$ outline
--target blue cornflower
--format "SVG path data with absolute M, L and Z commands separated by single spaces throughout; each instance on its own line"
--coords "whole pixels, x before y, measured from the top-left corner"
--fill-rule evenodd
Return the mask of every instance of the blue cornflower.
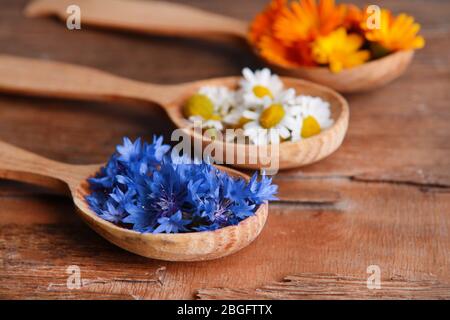
M 164 145 L 163 142 L 163 138 L 162 136 L 158 137 L 154 136 L 153 139 L 153 143 L 149 144 L 145 143 L 144 146 L 145 153 L 146 159 L 149 163 L 156 165 L 158 165 L 163 159 L 170 149 L 170 145 Z
M 188 230 L 185 226 L 191 223 L 191 221 L 182 219 L 182 215 L 181 211 L 179 211 L 169 217 L 162 217 L 158 219 L 159 226 L 152 232 L 155 233 L 177 233 L 181 231 L 188 231 Z
M 115 178 L 121 171 L 120 167 L 117 161 L 117 156 L 113 154 L 105 167 L 101 168 L 100 172 L 94 177 L 87 180 L 90 184 L 91 188 L 95 190 L 113 188 Z
M 121 205 L 114 205 L 111 201 L 107 201 L 106 204 L 106 208 L 102 210 L 98 213 L 100 217 L 110 222 L 115 223 L 119 223 L 123 221 L 127 214 Z
M 248 184 L 248 194 L 247 192 L 248 197 L 253 203 L 257 204 L 261 204 L 266 201 L 279 200 L 275 195 L 278 190 L 278 186 L 273 184 L 272 183 L 272 178 L 268 178 L 267 176 L 263 175 L 260 182 L 258 182 L 258 175 L 255 173 Z
M 241 178 L 236 179 L 231 177 L 224 173 L 221 173 L 220 178 L 223 185 L 223 197 L 226 198 L 231 199 L 235 202 L 241 203 L 246 201 L 249 195 L 247 188 L 247 184 L 245 180 Z
M 115 187 L 112 192 L 109 196 L 118 204 L 123 207 L 132 202 L 133 202 L 134 196 L 136 195 L 136 191 L 133 189 L 129 189 L 125 192 L 122 191 L 119 187 Z
M 234 202 L 234 204 L 230 207 L 229 208 L 230 211 L 234 213 L 233 218 L 237 218 L 237 222 L 239 222 L 253 215 L 255 211 L 256 205 L 252 204 L 248 204 L 248 202 L 247 201 L 244 201 L 240 202 Z M 237 224 L 235 220 L 230 220 L 230 224 Z
M 155 229 L 157 223 L 160 218 L 167 217 L 169 218 L 178 212 L 189 210 L 185 200 L 188 182 L 184 178 L 186 177 L 179 173 L 185 168 L 179 166 L 175 166 L 168 161 L 164 161 L 161 165 L 158 171 L 154 171 L 152 176 L 147 178 L 145 185 L 138 189 L 138 201 L 139 205 L 133 206 L 127 209 L 131 216 L 126 218 L 125 222 L 134 224 L 133 230 L 144 232 L 143 230 Z
M 127 224 L 131 224 L 133 230 L 144 233 L 145 232 L 153 232 L 155 223 L 156 223 L 156 219 L 150 215 L 148 210 L 139 202 L 136 204 L 128 204 L 126 210 L 129 215 L 123 219 L 123 222 Z
M 193 163 L 182 157 L 172 159 L 168 156 L 170 149 L 169 145 L 164 145 L 162 137 L 154 137 L 153 143 L 144 143 L 139 139 L 133 142 L 125 137 L 122 145 L 117 147 L 117 151 L 95 177 L 89 180 L 92 193 L 86 196 L 86 200 L 93 211 L 106 220 L 124 227 L 129 227 L 138 232 L 171 233 L 214 230 L 231 225 L 235 225 L 253 214 L 259 205 L 274 198 L 278 186 L 272 185 L 272 180 L 263 176 L 259 182 L 255 174 L 247 185 L 244 179 L 233 178 L 208 163 Z
M 106 200 L 106 196 L 103 193 L 94 191 L 93 193 L 87 196 L 86 195 L 86 200 L 91 209 L 96 212 L 100 212 L 102 209 Z
M 126 163 L 137 159 L 143 154 L 141 152 L 142 148 L 141 139 L 139 138 L 133 143 L 129 138 L 125 137 L 124 139 L 123 137 L 123 145 L 118 145 L 116 148 L 117 152 L 119 155 L 118 160 Z
M 183 168 L 182 166 L 175 166 L 170 163 L 163 162 L 159 171 L 155 171 L 151 179 L 147 182 L 149 189 L 148 200 L 149 198 L 150 207 L 156 214 L 162 217 L 168 217 L 183 209 L 187 192 L 188 181 L 186 180 L 186 176 L 182 174 Z
M 203 199 L 199 204 L 198 207 L 201 217 L 206 217 L 213 224 L 217 224 L 221 226 L 232 225 L 236 224 L 240 221 L 254 214 L 255 205 L 250 203 L 247 198 L 246 182 L 242 179 L 235 179 L 215 169 L 214 174 L 210 177 L 208 186 L 212 189 L 206 190 L 206 194 Z

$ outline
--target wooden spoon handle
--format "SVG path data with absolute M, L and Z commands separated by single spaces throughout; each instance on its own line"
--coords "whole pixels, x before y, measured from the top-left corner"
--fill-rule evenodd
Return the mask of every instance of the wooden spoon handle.
M 65 22 L 69 15 L 67 9 L 69 5 L 79 5 L 81 13 L 81 24 L 146 33 L 176 36 L 232 36 L 246 39 L 248 26 L 246 22 L 183 5 L 156 1 L 145 1 L 97 0 L 36 0 L 26 8 L 25 13 L 33 17 L 37 16 L 56 15 Z
M 70 165 L 63 164 L 40 156 L 30 152 L 14 146 L 0 140 L 0 178 L 5 178 L 24 181 L 28 181 L 27 176 L 31 174 L 40 176 L 49 177 L 62 180 L 69 170 Z
M 50 61 L 16 57 L 5 55 L 0 55 L 0 91 L 37 96 L 68 98 L 82 100 L 97 100 L 101 101 L 122 100 L 136 100 L 156 102 L 163 105 L 176 97 L 179 86 L 170 86 L 152 85 L 119 77 L 91 68 Z
M 42 186 L 52 189 L 55 191 L 67 193 L 67 186 L 72 189 L 76 187 L 88 177 L 98 170 L 102 166 L 101 164 L 93 165 L 75 165 L 54 161 L 25 150 L 2 141 L 0 141 L 0 178 L 25 182 Z

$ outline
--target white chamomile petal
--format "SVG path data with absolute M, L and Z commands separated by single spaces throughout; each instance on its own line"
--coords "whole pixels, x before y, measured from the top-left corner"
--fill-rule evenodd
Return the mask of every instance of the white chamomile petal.
M 295 121 L 294 119 L 295 124 L 293 128 L 290 130 L 292 130 L 291 135 L 291 141 L 295 142 L 298 141 L 302 140 L 301 131 L 302 133 L 303 123 L 303 118 L 300 114 L 296 116 L 295 117 Z
M 259 119 L 260 115 L 260 112 L 257 112 L 249 110 L 245 110 L 242 114 L 243 117 L 247 119 L 254 120 L 255 120 Z
M 334 122 L 331 116 L 330 104 L 326 101 L 325 101 L 318 97 L 300 96 L 301 103 L 300 105 L 303 118 L 310 116 L 314 117 L 319 124 L 322 130 L 330 127 Z
M 290 132 L 286 127 L 282 126 L 276 130 L 280 131 L 279 132 L 279 136 L 280 136 L 284 139 L 285 139 L 289 138 L 291 134 Z
M 224 129 L 222 122 L 219 120 L 205 120 L 200 116 L 192 116 L 188 118 L 192 123 L 193 121 L 194 126 L 201 125 L 199 126 L 203 129 L 208 129 L 212 128 L 220 131 Z
M 224 123 L 231 125 L 235 125 L 238 124 L 243 115 L 243 113 L 245 110 L 245 109 L 237 107 L 235 107 L 230 109 L 228 113 L 229 114 L 224 115 L 222 119 Z
M 297 127 L 293 130 L 292 137 L 295 141 L 303 138 L 307 138 L 320 133 L 333 125 L 334 121 L 331 117 L 330 104 L 318 97 L 304 96 L 300 96 L 295 99 L 295 108 L 299 108 L 300 112 L 296 117 L 298 122 Z
M 199 89 L 198 93 L 206 96 L 210 99 L 214 106 L 214 111 L 222 116 L 226 115 L 229 111 L 235 104 L 235 94 L 228 88 L 224 86 L 204 86 Z
M 295 117 L 296 116 L 291 116 L 293 117 L 287 117 L 287 118 L 283 120 L 284 125 L 290 130 L 296 130 L 294 129 L 298 126 L 298 122 Z
M 262 129 L 260 125 L 259 125 L 257 121 L 252 121 L 247 123 L 243 126 L 244 130 L 250 129 L 248 130 L 257 129 Z
M 273 101 L 277 103 L 280 103 L 284 105 L 289 105 L 294 103 L 296 98 L 296 93 L 295 89 L 291 88 L 288 89 L 283 91 L 281 91 L 274 97 Z

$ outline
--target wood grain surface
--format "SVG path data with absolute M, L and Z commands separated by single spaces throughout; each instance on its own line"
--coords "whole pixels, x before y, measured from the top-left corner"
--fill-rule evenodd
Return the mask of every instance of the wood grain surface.
M 413 63 L 403 76 L 386 87 L 373 92 L 347 95 L 351 108 L 349 130 L 341 148 L 329 158 L 308 167 L 281 172 L 275 179 L 280 186 L 280 201 L 271 205 L 267 225 L 253 244 L 234 255 L 215 261 L 196 263 L 170 263 L 142 258 L 115 247 L 89 229 L 77 216 L 72 201 L 57 188 L 47 188 L 0 180 L 0 299 L 75 299 L 255 298 L 318 298 L 310 289 L 317 286 L 322 298 L 450 298 L 450 111 L 449 107 L 450 91 L 450 1 L 388 0 L 372 2 L 414 15 L 422 25 L 427 46 L 415 55 Z M 165 38 L 106 31 L 84 27 L 79 31 L 69 31 L 54 19 L 25 19 L 21 12 L 27 2 L 22 0 L 0 0 L 0 53 L 82 64 L 137 80 L 167 84 L 238 74 L 244 66 L 261 67 L 244 43 Z M 173 128 L 163 109 L 113 103 L 94 103 L 0 95 L 0 139 L 58 161 L 78 164 L 103 163 L 123 136 L 151 138 L 153 134 L 164 134 L 167 138 Z M 178 1 L 174 1 L 242 19 L 250 19 L 266 1 L 208 0 Z M 366 287 L 368 265 L 378 265 L 381 270 L 381 289 L 377 292 Z M 67 289 L 67 268 L 72 265 L 80 266 L 82 281 L 81 289 Z M 351 1 L 363 5 L 365 1 Z

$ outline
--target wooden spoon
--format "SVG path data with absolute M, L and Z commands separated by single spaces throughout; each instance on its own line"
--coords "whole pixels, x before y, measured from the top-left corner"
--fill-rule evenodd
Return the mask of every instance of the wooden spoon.
M 81 10 L 81 25 L 91 25 L 99 27 L 124 30 L 142 33 L 192 37 L 235 37 L 244 39 L 253 47 L 248 38 L 248 23 L 236 19 L 178 4 L 154 1 L 93 0 L 35 0 L 25 8 L 26 16 L 33 17 L 55 15 L 65 22 L 69 14 L 66 12 L 68 5 L 77 4 Z M 374 89 L 386 84 L 398 77 L 404 72 L 412 60 L 415 51 L 399 51 L 384 57 L 338 73 L 331 73 L 327 67 L 307 67 L 289 68 L 266 61 L 254 48 L 254 52 L 280 74 L 307 79 L 330 87 L 341 92 L 354 92 Z
M 284 142 L 279 145 L 279 150 L 270 146 L 259 146 L 246 144 L 228 143 L 221 140 L 212 140 L 200 133 L 188 128 L 191 124 L 183 115 L 182 108 L 186 100 L 194 94 L 203 85 L 224 85 L 234 89 L 238 84 L 239 77 L 218 78 L 214 79 L 175 85 L 160 85 L 144 83 L 115 76 L 95 69 L 62 63 L 15 57 L 6 55 L 0 55 L 0 91 L 29 95 L 103 101 L 118 100 L 126 101 L 133 100 L 149 103 L 156 103 L 162 106 L 175 125 L 184 130 L 185 134 L 191 137 L 196 144 L 215 149 L 214 158 L 220 164 L 222 158 L 226 164 L 241 168 L 274 170 L 298 167 L 316 162 L 331 154 L 341 145 L 348 127 L 349 109 L 346 100 L 340 95 L 331 89 L 302 80 L 289 78 L 281 78 L 285 85 L 296 89 L 297 93 L 320 97 L 330 103 L 332 116 L 334 120 L 333 126 L 312 137 L 296 142 Z M 246 159 L 239 159 L 243 154 Z
M 98 217 L 90 208 L 85 200 L 85 196 L 90 193 L 87 179 L 95 175 L 102 165 L 76 165 L 66 164 L 47 159 L 40 156 L 0 141 L 0 178 L 4 178 L 28 182 L 33 181 L 42 181 L 43 177 L 55 179 L 67 184 L 81 218 L 94 230 L 109 241 L 124 249 L 145 257 L 170 261 L 198 261 L 215 259 L 229 255 L 249 245 L 260 233 L 265 223 L 268 212 L 268 203 L 264 204 L 259 207 L 254 215 L 244 220 L 237 225 L 227 227 L 214 231 L 173 234 L 162 234 L 140 233 L 117 226 Z M 249 177 L 234 170 L 222 167 L 217 167 L 231 175 L 248 179 Z

